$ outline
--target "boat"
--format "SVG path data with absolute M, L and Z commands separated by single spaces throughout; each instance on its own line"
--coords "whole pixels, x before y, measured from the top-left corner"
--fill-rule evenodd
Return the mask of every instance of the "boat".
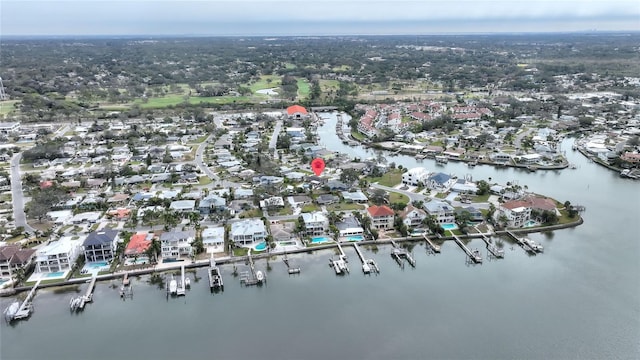
M 448 163 L 448 159 L 447 156 L 439 155 L 435 157 L 435 160 L 436 164 L 444 164 Z
M 255 275 L 256 275 L 256 280 L 259 282 L 263 282 L 264 280 L 264 275 L 262 271 L 258 270 Z
M 480 251 L 477 249 L 476 249 L 472 251 L 473 260 L 477 263 L 482 263 L 482 257 Z
M 169 290 L 170 294 L 174 295 L 177 294 L 177 280 L 172 277 L 169 285 Z
M 417 159 L 425 159 L 426 157 L 426 155 L 424 154 L 416 154 L 415 157 Z
M 468 167 L 475 167 L 477 165 L 477 161 L 475 160 L 473 161 L 471 161 L 467 163 Z
M 185 285 L 186 287 L 190 287 L 190 279 L 191 278 L 187 277 L 185 279 Z
M 523 240 L 533 251 L 538 252 L 543 252 L 544 250 L 543 246 L 539 243 L 537 243 L 534 241 L 528 238 L 524 238 Z
M 210 263 L 209 272 L 208 274 L 209 276 L 210 289 L 223 289 L 223 281 L 219 268 L 217 267 L 214 259 L 211 259 Z
M 16 301 L 14 301 L 6 308 L 4 312 L 5 318 L 8 322 L 14 319 L 16 314 L 17 314 L 20 307 L 20 302 Z

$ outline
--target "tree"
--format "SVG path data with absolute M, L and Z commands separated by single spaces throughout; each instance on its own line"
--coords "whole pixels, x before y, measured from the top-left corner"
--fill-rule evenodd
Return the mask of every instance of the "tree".
M 346 169 L 344 169 L 340 175 L 340 181 L 348 185 L 352 184 L 359 179 L 361 175 L 357 170 L 350 168 Z
M 38 189 L 33 192 L 32 199 L 27 206 L 26 214 L 31 218 L 36 219 L 41 223 L 47 212 L 49 212 L 54 205 L 66 200 L 68 196 L 64 190 L 55 186 L 42 189 Z
M 370 200 L 376 205 L 381 205 L 385 203 L 387 199 L 387 192 L 381 189 L 375 189 L 372 194 Z
M 468 225 L 471 221 L 471 216 L 470 212 L 466 210 L 463 210 L 455 213 L 455 221 L 459 228 L 463 233 L 467 233 L 467 229 Z

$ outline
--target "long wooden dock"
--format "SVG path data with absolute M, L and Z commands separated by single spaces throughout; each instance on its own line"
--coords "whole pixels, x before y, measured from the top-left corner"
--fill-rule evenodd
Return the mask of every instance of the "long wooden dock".
M 224 290 L 224 286 L 222 276 L 220 270 L 217 265 L 215 259 L 212 257 L 210 260 L 208 271 L 210 289 L 211 291 L 218 290 Z
M 4 312 L 6 322 L 28 318 L 33 310 L 33 306 L 32 301 L 36 291 L 40 283 L 41 279 L 39 279 L 29 292 L 26 297 L 22 302 L 15 301 L 6 308 Z
M 515 240 L 518 245 L 519 245 L 527 252 L 535 255 L 537 252 L 529 243 L 524 240 L 524 238 L 520 238 L 510 231 L 506 231 L 506 232 L 511 238 Z
M 290 275 L 294 274 L 298 274 L 301 272 L 301 268 L 290 263 L 290 262 L 287 256 L 286 251 L 284 255 L 283 261 L 287 267 L 288 274 Z
M 371 259 L 366 259 L 362 253 L 357 243 L 353 242 L 353 246 L 356 252 L 362 263 L 362 267 L 363 273 L 368 274 L 372 272 L 377 273 L 379 273 L 379 268 L 375 260 Z
M 391 241 L 391 243 L 393 247 L 391 253 L 392 258 L 402 267 L 400 268 L 404 268 L 404 264 L 403 259 L 406 259 L 412 267 L 415 267 L 416 265 L 415 259 L 412 256 L 407 250 L 399 246 L 394 242 L 396 241 Z
M 261 271 L 255 269 L 255 265 L 252 258 L 251 253 L 252 248 L 249 248 L 247 258 L 250 268 L 250 272 L 244 272 L 242 275 L 240 280 L 242 284 L 246 286 L 257 285 L 262 285 L 266 280 L 266 275 Z
M 498 259 L 496 258 L 504 258 L 504 250 L 497 248 L 492 242 L 490 238 L 489 238 L 475 226 L 474 227 L 479 234 L 481 234 L 482 239 L 485 243 L 488 251 L 491 257 Z
M 451 232 L 450 232 L 454 238 L 455 242 L 460 246 L 471 261 L 477 264 L 482 262 L 483 261 L 479 251 L 475 250 L 473 251 L 468 248 L 456 235 Z
M 423 234 L 424 239 L 426 240 L 427 246 L 431 248 L 432 251 L 436 253 L 440 253 L 441 252 L 441 248 L 440 246 L 435 244 L 426 234 Z

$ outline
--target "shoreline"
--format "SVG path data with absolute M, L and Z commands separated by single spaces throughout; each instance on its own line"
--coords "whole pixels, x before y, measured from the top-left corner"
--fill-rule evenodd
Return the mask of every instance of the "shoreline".
M 159 269 L 155 266 L 147 268 L 126 271 L 122 271 L 106 274 L 96 276 L 96 281 L 101 281 L 110 280 L 123 277 L 125 273 L 131 276 L 135 276 L 166 272 L 178 270 L 183 266 L 187 269 L 191 269 L 210 266 L 210 259 L 191 261 L 190 263 L 188 260 L 175 262 L 175 265 Z M 570 223 L 528 228 L 507 229 L 495 231 L 491 233 L 481 233 L 458 235 L 456 236 L 461 239 L 470 239 L 481 238 L 484 236 L 506 235 L 507 231 L 518 234 L 540 233 L 570 228 L 578 226 L 584 223 L 582 216 L 578 216 L 577 220 Z M 317 250 L 326 250 L 338 247 L 336 242 L 317 245 L 311 248 L 298 249 L 287 251 L 270 252 L 252 255 L 253 260 L 257 260 L 288 254 L 311 253 Z M 426 241 L 423 236 L 392 238 L 380 240 L 369 240 L 354 242 L 360 245 L 387 245 L 393 242 L 402 243 Z M 54 283 L 41 284 L 37 288 L 49 288 L 83 284 L 91 282 L 91 277 L 81 277 Z M 32 289 L 32 285 L 0 290 L 0 297 L 9 297 Z M 233 256 L 216 259 L 216 264 L 231 264 L 247 260 L 249 256 Z M 429 240 L 442 242 L 451 240 L 455 240 L 453 236 L 428 236 Z M 344 242 L 339 244 L 350 246 L 353 242 Z

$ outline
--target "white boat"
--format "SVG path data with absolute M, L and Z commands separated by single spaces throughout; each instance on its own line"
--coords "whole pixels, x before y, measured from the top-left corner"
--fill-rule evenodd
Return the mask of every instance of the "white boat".
M 177 294 L 177 280 L 176 280 L 173 278 L 172 278 L 169 285 L 169 290 L 170 294 L 174 295 Z
M 524 240 L 523 240 L 533 251 L 538 252 L 543 252 L 544 250 L 543 246 L 539 243 L 537 243 L 534 241 L 528 238 L 524 238 Z
M 8 322 L 14 319 L 20 307 L 20 302 L 16 301 L 15 301 L 9 305 L 5 310 L 4 312 L 5 318 Z
M 259 283 L 260 282 L 264 281 L 264 275 L 262 271 L 258 270 L 256 273 L 256 279 Z
M 185 285 L 186 287 L 190 287 L 190 279 L 191 278 L 187 277 L 185 279 Z

